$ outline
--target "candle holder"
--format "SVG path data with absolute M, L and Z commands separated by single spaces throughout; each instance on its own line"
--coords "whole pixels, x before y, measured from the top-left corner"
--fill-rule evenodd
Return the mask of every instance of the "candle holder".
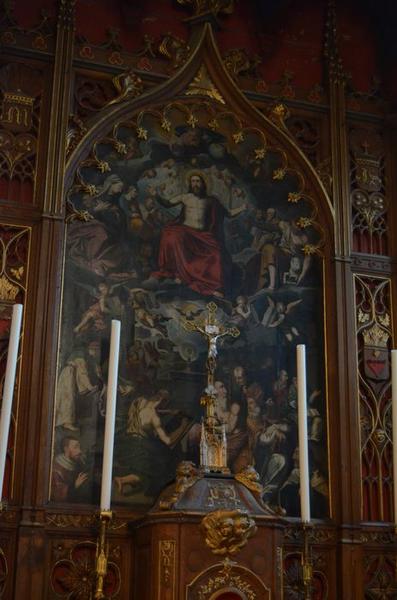
M 304 595 L 305 600 L 311 600 L 313 573 L 312 557 L 311 553 L 310 540 L 311 524 L 304 522 L 302 527 L 303 529 L 303 551 L 301 557 L 302 571 L 303 575 Z
M 109 543 L 107 539 L 107 534 L 109 525 L 113 517 L 113 514 L 111 510 L 102 510 L 99 516 L 100 520 L 100 524 L 97 542 L 96 555 L 96 585 L 94 599 L 99 600 L 106 598 L 103 591 L 104 580 L 106 576 L 107 572 L 109 549 Z

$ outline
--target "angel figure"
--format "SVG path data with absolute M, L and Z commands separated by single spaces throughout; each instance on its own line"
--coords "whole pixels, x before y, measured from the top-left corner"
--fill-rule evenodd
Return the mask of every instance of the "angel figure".
M 232 312 L 231 321 L 239 326 L 241 326 L 247 323 L 252 323 L 254 326 L 259 324 L 258 316 L 254 307 L 251 302 L 249 297 L 241 295 L 236 298 L 236 305 L 232 308 Z
M 119 297 L 113 294 L 114 289 L 121 284 L 116 284 L 112 286 L 105 282 L 99 282 L 97 289 L 87 286 L 83 286 L 89 289 L 97 300 L 85 311 L 79 323 L 74 328 L 74 333 L 78 334 L 89 329 L 91 326 L 96 332 L 107 330 L 109 318 L 120 314 L 122 306 Z
M 294 337 L 299 337 L 299 332 L 296 326 L 291 323 L 289 316 L 293 308 L 301 303 L 302 299 L 297 300 L 286 304 L 282 301 L 274 302 L 270 295 L 268 298 L 269 305 L 263 316 L 262 323 L 265 327 L 274 328 L 279 327 L 280 331 L 290 343 Z

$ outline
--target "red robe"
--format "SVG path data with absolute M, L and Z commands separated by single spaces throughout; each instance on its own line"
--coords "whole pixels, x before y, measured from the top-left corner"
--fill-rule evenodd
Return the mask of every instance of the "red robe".
M 222 220 L 218 216 L 219 212 L 216 199 L 210 211 L 209 227 L 204 231 L 194 229 L 186 225 L 175 222 L 166 225 L 162 231 L 158 260 L 159 270 L 152 274 L 156 278 L 178 278 L 191 289 L 203 295 L 211 295 L 215 292 L 223 293 L 224 287 L 224 281 L 222 263 L 222 246 L 216 235 L 216 231 L 222 226 Z

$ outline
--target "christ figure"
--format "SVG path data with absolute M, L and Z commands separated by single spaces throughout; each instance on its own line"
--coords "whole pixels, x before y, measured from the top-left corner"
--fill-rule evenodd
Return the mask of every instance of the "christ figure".
M 226 210 L 216 198 L 207 195 L 207 188 L 203 174 L 195 173 L 190 176 L 188 193 L 180 194 L 170 199 L 157 198 L 160 203 L 168 207 L 180 205 L 182 209 L 178 219 L 168 224 L 163 228 L 161 236 L 158 263 L 159 268 L 152 276 L 158 278 L 167 278 L 172 279 L 177 283 L 183 283 L 200 294 L 210 296 L 223 297 L 225 281 L 224 264 L 226 256 L 223 240 L 223 221 L 226 213 L 230 216 L 236 216 L 246 209 L 245 205 L 238 208 Z

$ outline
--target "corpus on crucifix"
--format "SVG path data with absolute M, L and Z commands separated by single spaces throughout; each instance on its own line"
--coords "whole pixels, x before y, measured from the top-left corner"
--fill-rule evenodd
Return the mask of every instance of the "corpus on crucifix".
M 207 472 L 211 471 L 220 472 L 229 472 L 227 465 L 227 447 L 225 426 L 215 414 L 216 396 L 214 381 L 218 351 L 217 344 L 218 340 L 226 336 L 238 337 L 240 333 L 236 327 L 227 327 L 217 322 L 216 317 L 217 306 L 213 301 L 207 305 L 208 313 L 206 319 L 199 319 L 192 321 L 185 319 L 181 323 L 188 332 L 197 332 L 205 337 L 208 344 L 207 365 L 207 386 L 201 400 L 201 404 L 205 406 L 206 412 L 202 425 L 200 447 L 200 466 Z

